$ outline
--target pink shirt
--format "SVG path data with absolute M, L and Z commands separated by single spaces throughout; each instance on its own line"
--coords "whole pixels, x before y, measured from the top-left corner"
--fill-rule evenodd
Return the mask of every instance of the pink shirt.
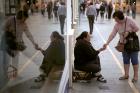
M 114 26 L 113 31 L 111 33 L 107 41 L 107 44 L 109 44 L 116 35 L 118 33 L 120 37 L 120 42 L 123 42 L 123 36 L 124 34 L 121 33 L 124 33 L 124 29 L 125 29 L 125 34 L 129 34 L 127 32 L 137 32 L 139 29 L 138 26 L 136 24 L 133 20 L 127 17 L 125 19 L 122 23 L 116 23 L 115 26 Z M 126 20 L 126 27 L 125 27 L 125 20 Z M 127 20 L 126 19 L 127 19 Z

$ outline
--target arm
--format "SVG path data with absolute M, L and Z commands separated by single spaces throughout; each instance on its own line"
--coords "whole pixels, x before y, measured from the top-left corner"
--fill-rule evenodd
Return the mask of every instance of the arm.
M 87 59 L 91 60 L 95 58 L 96 58 L 96 57 L 99 53 L 101 51 L 97 51 L 91 46 L 93 45 L 84 44 L 81 46 L 83 51 L 87 58 Z
M 108 40 L 107 40 L 106 44 L 103 45 L 104 48 L 108 47 L 106 46 L 110 44 L 109 43 L 113 40 L 117 33 L 118 32 L 117 25 L 115 25 L 113 29 L 113 30 L 109 36 Z
M 28 28 L 26 24 L 23 26 L 25 26 L 24 29 L 25 34 L 27 37 L 32 43 L 35 47 L 36 48 L 38 48 L 38 46 L 35 42 L 33 37 Z
M 42 51 L 43 55 L 44 55 L 48 58 L 54 58 L 56 53 L 56 49 L 57 47 L 54 42 L 51 42 L 47 49 Z
M 130 20 L 131 21 L 130 24 L 131 28 L 132 26 L 132 31 L 135 32 L 139 31 L 139 27 L 137 25 L 134 21 Z

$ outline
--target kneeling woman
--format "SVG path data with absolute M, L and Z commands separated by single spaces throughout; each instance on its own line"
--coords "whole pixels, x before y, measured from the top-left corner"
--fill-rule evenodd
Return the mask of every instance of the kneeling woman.
M 81 35 L 76 38 L 77 41 L 76 42 L 74 50 L 74 57 L 75 55 L 74 65 L 75 69 L 83 71 L 89 73 L 91 73 L 91 75 L 87 78 L 90 79 L 93 77 L 97 77 L 97 80 L 101 82 L 106 82 L 106 81 L 103 77 L 99 72 L 101 71 L 100 60 L 98 54 L 105 49 L 101 48 L 99 50 L 95 50 L 90 42 L 90 34 L 89 36 L 88 32 L 85 31 L 81 33 Z
M 40 50 L 44 56 L 43 61 L 40 67 L 40 69 L 43 73 L 41 74 L 39 74 L 41 75 L 34 80 L 37 82 L 44 81 L 47 76 L 48 78 L 48 76 L 52 70 L 57 69 L 63 69 L 65 62 L 65 48 L 64 39 L 57 31 L 53 31 L 55 32 L 52 32 L 51 37 L 50 35 L 51 42 L 49 46 L 46 50 L 44 50 L 40 48 L 37 49 Z

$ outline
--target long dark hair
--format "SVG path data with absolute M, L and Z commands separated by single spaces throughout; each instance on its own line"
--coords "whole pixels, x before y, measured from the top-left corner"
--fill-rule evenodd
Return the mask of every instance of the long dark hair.
M 58 39 L 64 40 L 63 36 L 60 35 L 57 31 L 53 31 L 52 33 L 52 37 Z
M 76 39 L 76 40 L 83 39 L 87 37 L 88 33 L 89 32 L 85 31 L 81 33 Z

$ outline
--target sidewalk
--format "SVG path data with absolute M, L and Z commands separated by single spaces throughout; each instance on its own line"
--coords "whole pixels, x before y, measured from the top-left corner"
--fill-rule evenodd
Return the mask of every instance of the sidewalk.
M 123 70 L 123 66 L 121 53 L 117 52 L 114 47 L 115 47 L 116 43 L 117 41 L 118 43 L 118 36 L 115 37 L 115 38 L 110 44 L 108 49 L 100 53 L 100 58 L 102 70 L 102 75 L 107 79 L 107 83 L 101 83 L 93 79 L 91 83 L 80 83 L 82 82 L 73 83 L 73 87 L 70 91 L 70 93 L 139 93 L 140 91 L 140 80 L 135 84 L 132 83 L 131 80 L 133 76 L 133 74 L 130 74 L 130 78 L 128 81 L 121 81 L 118 79 L 121 75 L 122 77 Z M 91 40 L 91 42 L 95 48 L 96 49 L 98 49 L 102 47 L 104 43 L 107 39 L 109 35 L 113 28 L 114 22 L 115 24 L 114 20 L 105 20 L 102 22 L 101 23 L 100 18 L 97 22 L 96 20 L 95 23 L 93 33 Z M 82 15 L 81 18 L 78 32 L 76 34 L 77 37 L 82 31 L 89 31 L 88 21 L 86 17 L 86 16 Z M 140 28 L 140 24 L 138 20 L 140 20 L 140 15 L 137 15 L 136 22 L 139 26 Z M 130 68 L 130 73 L 133 71 L 132 66 Z M 138 34 L 140 37 L 140 32 Z M 139 57 L 140 59 L 140 54 Z M 140 75 L 140 72 L 139 73 Z

